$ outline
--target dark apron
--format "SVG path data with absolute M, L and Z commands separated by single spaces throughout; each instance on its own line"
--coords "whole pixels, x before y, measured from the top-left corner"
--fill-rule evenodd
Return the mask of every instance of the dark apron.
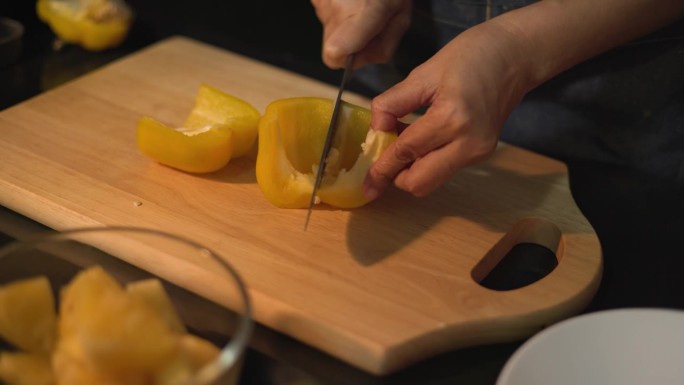
M 501 132 L 501 140 L 564 161 L 598 161 L 631 167 L 654 175 L 684 183 L 684 19 L 655 33 L 619 47 L 587 61 L 561 74 L 529 93 L 509 118 Z M 359 71 L 355 77 L 373 92 L 380 92 L 406 77 L 411 69 L 428 59 L 438 50 L 460 32 L 487 19 L 533 2 L 504 0 L 456 1 L 415 1 L 412 27 L 405 36 L 394 60 L 386 65 L 370 66 Z

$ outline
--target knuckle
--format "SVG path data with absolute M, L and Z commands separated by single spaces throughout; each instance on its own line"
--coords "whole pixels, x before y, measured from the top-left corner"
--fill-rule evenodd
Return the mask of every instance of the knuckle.
M 416 147 L 412 143 L 400 140 L 396 140 L 395 143 L 393 154 L 395 160 L 403 164 L 409 163 L 417 159 L 420 155 Z
M 427 64 L 423 63 L 410 70 L 407 76 L 406 75 L 406 79 L 412 80 L 416 79 L 420 80 L 426 77 L 422 75 L 426 72 L 425 68 Z
M 474 121 L 472 115 L 466 106 L 454 106 L 453 108 L 447 109 L 443 109 L 441 112 L 441 118 L 445 123 L 446 126 L 450 128 L 451 131 L 463 133 L 467 133 L 471 132 L 474 126 Z
M 371 100 L 371 111 L 383 112 L 387 111 L 385 99 L 382 94 L 375 97 Z
M 393 175 L 390 174 L 390 172 L 382 167 L 371 167 L 368 172 L 371 179 L 382 182 L 383 183 L 388 183 L 393 180 Z

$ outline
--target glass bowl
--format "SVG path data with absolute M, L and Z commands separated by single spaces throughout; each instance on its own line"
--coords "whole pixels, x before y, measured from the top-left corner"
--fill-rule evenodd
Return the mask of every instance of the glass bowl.
M 0 249 L 0 303 L 3 288 L 20 281 L 40 277 L 47 278 L 57 314 L 54 330 L 55 340 L 47 355 L 56 373 L 58 352 L 64 352 L 71 336 L 76 335 L 81 344 L 78 351 L 79 362 L 88 362 L 88 368 L 98 368 L 98 360 L 110 353 L 102 342 L 93 343 L 88 336 L 96 335 L 91 330 L 106 330 L 108 335 L 143 337 L 150 347 L 158 344 L 149 336 L 164 335 L 158 346 L 176 346 L 176 341 L 169 345 L 167 335 L 190 335 L 211 343 L 214 355 L 192 371 L 176 369 L 155 370 L 153 375 L 167 378 L 162 383 L 180 385 L 236 384 L 253 327 L 251 304 L 243 280 L 225 256 L 220 256 L 206 247 L 183 237 L 156 230 L 132 227 L 93 227 L 41 234 L 9 243 Z M 135 283 L 150 282 L 159 283 L 177 316 L 182 331 L 172 330 L 172 334 L 166 333 L 166 327 L 153 327 L 125 313 L 111 313 L 122 317 L 107 317 L 110 307 L 122 312 L 134 308 L 123 306 L 121 310 L 101 299 L 93 301 L 94 305 L 81 312 L 84 325 L 90 325 L 86 333 L 71 324 L 76 317 L 71 309 L 77 298 L 87 298 L 67 294 L 75 281 L 93 270 L 101 270 L 121 287 L 114 292 L 129 295 Z M 8 342 L 0 330 L 0 351 L 23 350 L 15 344 Z M 17 314 L 3 314 L 0 308 L 0 329 L 14 318 L 21 319 Z M 137 373 L 132 368 L 110 370 L 107 366 L 106 373 Z M 119 325 L 132 327 L 131 332 L 110 331 Z M 168 362 L 180 356 L 173 355 L 163 363 L 163 368 L 172 367 Z M 98 290 L 87 286 L 82 293 L 94 293 Z M 131 325 L 146 325 L 137 329 L 150 329 L 140 333 Z M 99 319 L 100 325 L 89 318 L 91 313 Z M 19 298 L 18 302 L 28 302 L 29 298 Z M 86 301 L 82 304 L 75 309 L 84 309 Z M 122 322 L 111 321 L 112 318 L 126 320 Z M 135 383 L 129 378 L 121 383 Z M 161 329 L 165 331 L 161 334 L 156 332 Z M 132 354 L 125 357 L 139 357 Z
M 24 32 L 24 27 L 19 21 L 4 17 L 0 17 L 0 68 L 11 65 L 17 61 L 21 55 L 22 49 L 22 43 Z

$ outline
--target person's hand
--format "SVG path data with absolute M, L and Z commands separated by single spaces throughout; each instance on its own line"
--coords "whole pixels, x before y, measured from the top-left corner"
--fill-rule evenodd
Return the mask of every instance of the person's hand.
M 430 59 L 412 71 L 407 78 L 373 100 L 371 105 L 372 117 L 371 128 L 386 131 L 397 129 L 401 132 L 397 140 L 385 150 L 371 168 L 364 182 L 364 193 L 371 199 L 376 199 L 392 181 L 395 186 L 416 196 L 425 196 L 449 179 L 456 170 L 486 158 L 496 149 L 500 130 L 508 116 L 529 89 L 528 84 L 517 75 L 524 71 L 517 71 L 526 61 L 514 50 L 515 44 L 509 44 L 512 37 L 494 27 L 482 25 L 468 30 L 453 40 Z M 411 113 L 422 106 L 429 106 L 426 113 L 403 129 L 398 119 Z
M 650 0 L 576 0 L 572 1 L 540 1 L 504 14 L 470 28 L 454 39 L 429 60 L 417 68 L 403 81 L 373 100 L 371 128 L 381 130 L 397 130 L 398 119 L 423 106 L 429 106 L 427 112 L 402 131 L 397 140 L 385 150 L 371 168 L 363 184 L 367 197 L 373 199 L 380 195 L 390 183 L 417 196 L 425 196 L 449 179 L 456 170 L 488 157 L 496 148 L 500 130 L 508 116 L 528 91 L 574 65 L 618 45 L 651 32 L 684 16 L 684 2 L 675 0 L 663 2 L 663 6 L 654 8 Z
M 411 0 L 311 0 L 317 15 L 324 28 L 322 57 L 325 64 L 331 68 L 341 68 L 349 54 L 356 53 L 354 66 L 358 68 L 366 64 L 387 62 L 395 52 L 403 35 L 410 24 L 411 16 Z

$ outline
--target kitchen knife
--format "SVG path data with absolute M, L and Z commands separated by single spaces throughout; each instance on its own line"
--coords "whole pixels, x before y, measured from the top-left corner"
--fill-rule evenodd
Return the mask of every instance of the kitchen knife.
M 342 78 L 334 105 L 331 120 L 328 129 L 315 179 L 304 225 L 304 229 L 306 232 L 315 201 L 317 192 L 320 187 L 325 171 L 327 163 L 327 159 L 334 140 L 335 134 L 337 127 L 338 118 L 342 103 L 342 94 L 348 81 L 351 77 L 354 58 L 353 53 L 347 57 Z

